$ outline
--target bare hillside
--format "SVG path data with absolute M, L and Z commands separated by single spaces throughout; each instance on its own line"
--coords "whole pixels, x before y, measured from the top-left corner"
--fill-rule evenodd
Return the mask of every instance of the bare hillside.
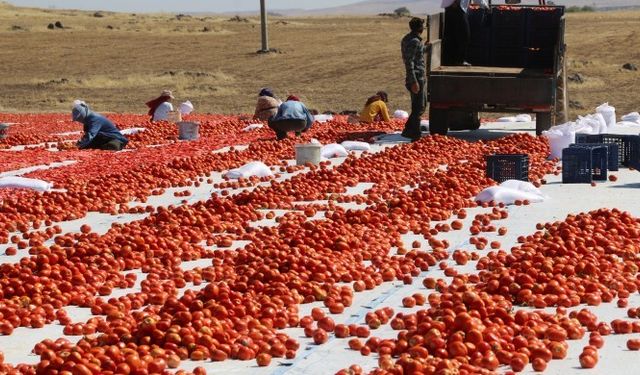
M 297 92 L 312 107 L 325 111 L 359 110 L 368 96 L 380 89 L 389 91 L 392 109 L 409 107 L 398 43 L 407 30 L 406 19 L 392 19 L 384 17 L 291 17 L 270 19 L 270 43 L 280 52 L 266 55 L 255 54 L 260 46 L 259 18 L 179 17 L 169 14 L 135 15 L 103 12 L 97 18 L 94 12 L 37 10 L 1 5 L 0 13 L 0 111 L 67 111 L 72 99 L 81 98 L 91 102 L 98 111 L 145 112 L 144 102 L 166 88 L 172 89 L 179 99 L 192 99 L 198 111 L 225 113 L 252 112 L 257 89 L 270 85 L 281 96 Z M 640 67 L 640 51 L 637 40 L 640 35 L 640 11 L 569 14 L 567 38 L 571 74 L 579 74 L 582 81 L 570 82 L 570 98 L 577 102 L 572 115 L 585 113 L 604 101 L 609 101 L 623 112 L 640 110 L 640 100 L 635 93 L 640 85 L 640 72 L 621 69 L 623 64 L 632 63 Z M 64 27 L 51 30 L 46 27 L 58 21 Z

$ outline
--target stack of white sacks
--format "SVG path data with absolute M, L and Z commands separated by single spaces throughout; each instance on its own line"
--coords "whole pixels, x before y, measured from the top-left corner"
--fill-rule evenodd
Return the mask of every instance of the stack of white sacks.
M 575 134 L 596 134 L 611 133 L 622 127 L 636 126 L 640 127 L 640 115 L 636 112 L 631 113 L 622 117 L 622 122 L 617 124 L 615 108 L 607 103 L 605 103 L 596 108 L 596 113 L 585 116 L 579 116 L 576 121 L 566 123 L 553 127 L 549 130 L 542 133 L 549 139 L 551 148 L 551 158 L 562 158 L 562 150 L 575 142 Z

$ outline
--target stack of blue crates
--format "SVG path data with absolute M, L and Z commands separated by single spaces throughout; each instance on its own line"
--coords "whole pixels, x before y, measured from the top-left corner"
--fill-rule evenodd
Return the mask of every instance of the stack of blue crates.
M 636 135 L 604 134 L 593 135 L 581 134 L 576 134 L 576 143 L 597 143 L 609 145 L 615 143 L 618 147 L 618 164 L 628 167 L 632 164 L 640 165 L 640 136 Z

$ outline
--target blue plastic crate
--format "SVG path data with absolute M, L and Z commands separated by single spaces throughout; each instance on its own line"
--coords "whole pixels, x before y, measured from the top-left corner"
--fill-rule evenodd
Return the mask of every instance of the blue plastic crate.
M 605 146 L 607 149 L 607 167 L 609 171 L 619 171 L 619 145 L 614 143 L 607 144 L 601 143 L 584 143 L 576 142 L 576 144 L 569 145 L 570 147 L 591 146 Z
M 591 150 L 591 165 L 593 180 L 600 181 L 607 181 L 608 159 L 608 149 L 606 145 L 602 144 L 574 144 L 569 147 L 572 148 L 578 148 L 587 149 Z
M 635 169 L 640 171 L 640 136 L 633 136 L 629 141 L 629 159 L 628 166 Z
M 562 153 L 562 183 L 591 183 L 594 179 L 594 175 L 597 175 L 598 179 L 602 179 L 601 173 L 604 170 L 606 179 L 606 147 L 601 146 L 601 151 L 594 162 L 594 147 L 569 147 L 564 149 Z M 600 167 L 594 169 L 594 164 Z M 603 169 L 601 164 L 605 164 Z
M 590 134 L 583 134 L 577 133 L 579 134 L 575 134 L 575 142 L 576 144 L 589 143 L 602 143 L 602 136 L 599 134 L 594 135 Z
M 491 178 L 499 183 L 509 180 L 514 180 L 529 181 L 528 177 L 529 167 L 529 158 L 527 154 L 497 154 L 486 156 L 487 167 L 486 171 L 487 177 Z

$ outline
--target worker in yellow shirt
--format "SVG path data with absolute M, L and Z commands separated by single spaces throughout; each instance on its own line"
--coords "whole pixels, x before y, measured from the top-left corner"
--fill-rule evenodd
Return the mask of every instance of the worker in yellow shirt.
M 390 121 L 390 117 L 386 103 L 388 102 L 388 98 L 387 93 L 383 91 L 379 91 L 373 96 L 368 99 L 363 110 L 360 115 L 360 121 L 368 123 L 374 122 L 378 122 L 382 121 L 386 122 Z

